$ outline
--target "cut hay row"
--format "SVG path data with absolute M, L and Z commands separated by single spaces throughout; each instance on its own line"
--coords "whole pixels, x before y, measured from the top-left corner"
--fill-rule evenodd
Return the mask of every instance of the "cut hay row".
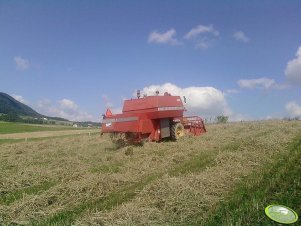
M 293 208 L 297 213 L 301 213 L 301 140 L 301 132 L 294 140 L 289 147 L 287 152 L 279 154 L 272 164 L 265 165 L 254 172 L 235 187 L 225 199 L 216 206 L 212 208 L 212 211 L 208 218 L 204 221 L 196 216 L 196 225 L 200 225 L 213 226 L 218 225 L 222 226 L 235 225 L 244 225 L 248 226 L 259 225 L 266 225 L 275 226 L 280 225 L 266 217 L 264 213 L 264 209 L 271 204 L 281 204 Z M 292 225 L 298 225 L 298 222 Z
M 68 130 L 64 129 L 66 130 L 56 131 L 44 131 L 28 132 L 20 133 L 22 132 L 16 133 L 4 134 L 0 134 L 0 139 L 13 139 L 40 138 L 50 137 L 63 136 L 69 135 L 86 134 L 99 132 L 99 130 L 97 129 L 81 129 L 74 130 L 76 129 L 70 130 Z
M 167 174 L 158 180 L 151 183 L 147 186 L 131 201 L 120 205 L 108 211 L 96 211 L 87 213 L 86 217 L 82 218 L 77 221 L 77 225 L 94 224 L 101 222 L 105 225 L 179 225 L 195 224 L 197 219 L 198 221 L 206 219 L 214 206 L 224 198 L 231 189 L 233 189 L 238 182 L 257 168 L 266 164 L 271 164 L 274 156 L 287 151 L 287 145 L 300 129 L 300 123 L 298 127 L 295 124 L 291 125 L 285 123 L 271 124 L 264 124 L 265 128 L 261 128 L 262 124 L 259 123 L 244 127 L 241 133 L 249 136 L 242 139 L 241 134 L 237 140 L 233 137 L 234 144 L 224 144 L 221 148 L 218 143 L 216 149 L 220 151 L 214 158 L 214 164 L 208 167 L 204 170 L 196 171 L 176 176 Z M 234 145 L 238 140 L 240 144 Z M 220 125 L 215 129 L 221 129 Z M 226 131 L 231 133 L 236 131 Z M 255 130 L 247 132 L 250 129 Z
M 189 217 L 198 214 L 205 218 L 210 210 L 210 206 L 220 201 L 235 185 L 241 178 L 263 164 L 268 163 L 275 154 L 285 151 L 285 147 L 301 128 L 301 124 L 297 122 L 271 121 L 270 122 L 238 123 L 208 126 L 208 133 L 200 137 L 186 137 L 178 142 L 147 143 L 142 147 L 126 147 L 119 150 L 115 150 L 108 137 L 91 136 L 69 137 L 58 139 L 52 139 L 32 142 L 0 145 L 0 212 L 0 223 L 8 224 L 13 222 L 27 224 L 35 223 L 39 225 L 45 223 L 56 225 L 62 225 L 66 222 L 75 222 L 80 225 L 105 223 L 106 225 L 147 224 L 164 224 L 189 222 Z

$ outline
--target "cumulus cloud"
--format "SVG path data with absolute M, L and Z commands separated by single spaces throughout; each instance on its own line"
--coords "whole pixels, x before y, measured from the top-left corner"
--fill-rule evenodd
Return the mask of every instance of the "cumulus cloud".
M 181 43 L 175 38 L 174 37 L 176 34 L 176 30 L 172 28 L 164 33 L 160 33 L 156 31 L 154 31 L 149 34 L 148 41 L 150 43 L 155 43 L 166 44 L 177 45 Z
M 287 68 L 286 66 L 285 73 L 286 77 L 290 83 L 297 85 L 301 85 L 301 46 L 300 46 L 296 54 L 296 58 L 293 59 L 287 63 Z
M 199 25 L 196 27 L 191 29 L 184 37 L 186 39 L 191 39 L 196 37 L 200 34 L 208 33 L 214 35 L 214 36 L 218 36 L 219 35 L 219 31 L 215 30 L 213 26 L 214 25 L 209 25 L 207 26 L 203 25 Z
M 277 84 L 274 79 L 271 79 L 263 77 L 262 78 L 254 79 L 242 79 L 237 82 L 240 87 L 243 88 L 247 88 L 251 89 L 256 88 L 263 88 L 267 89 L 272 88 L 282 88 L 282 86 Z
M 285 107 L 285 108 L 288 113 L 290 117 L 296 117 L 300 118 L 301 116 L 301 106 L 297 104 L 298 103 L 292 101 L 292 102 L 287 103 Z
M 235 40 L 246 43 L 250 41 L 250 38 L 247 37 L 244 32 L 240 31 L 235 31 L 237 32 L 234 32 L 233 36 Z
M 18 70 L 24 70 L 28 69 L 30 65 L 28 60 L 19 56 L 15 57 L 14 56 L 14 61 Z
M 224 94 L 219 90 L 213 87 L 193 87 L 195 86 L 190 87 L 182 88 L 170 83 L 166 83 L 162 85 L 151 85 L 147 87 L 143 88 L 142 93 L 149 95 L 154 95 L 157 90 L 162 94 L 165 92 L 169 92 L 173 95 L 177 95 L 182 97 L 185 96 L 187 101 L 186 106 L 189 115 L 199 115 L 203 117 L 208 117 L 220 115 L 222 114 L 227 115 L 233 115 L 227 104 Z
M 15 94 L 12 94 L 11 96 L 18 101 L 24 104 L 28 104 L 29 102 L 23 98 L 23 96 Z
M 54 117 L 59 117 L 74 121 L 99 121 L 99 119 L 98 119 L 92 115 L 86 112 L 81 110 L 77 104 L 73 101 L 65 98 L 54 103 L 50 100 L 48 99 L 44 99 L 38 102 L 37 108 L 38 112 L 42 113 L 42 114 Z

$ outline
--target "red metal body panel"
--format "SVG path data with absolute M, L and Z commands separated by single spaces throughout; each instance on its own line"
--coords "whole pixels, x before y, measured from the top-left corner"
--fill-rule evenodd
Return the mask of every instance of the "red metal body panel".
M 135 139 L 139 140 L 143 138 L 147 138 L 151 141 L 158 141 L 161 139 L 160 134 L 160 119 L 169 119 L 171 124 L 176 120 L 182 122 L 186 131 L 195 135 L 199 135 L 204 132 L 206 132 L 205 127 L 201 118 L 197 117 L 197 119 L 191 121 L 190 118 L 183 117 L 183 113 L 185 110 L 181 98 L 178 96 L 172 96 L 166 93 L 164 96 L 149 96 L 142 98 L 127 100 L 124 101 L 123 112 L 122 114 L 112 114 L 111 111 L 107 110 L 108 114 L 105 115 L 102 124 L 102 133 L 124 133 L 135 137 Z
M 146 97 L 137 99 L 125 100 L 124 103 L 123 109 L 123 113 L 136 111 L 142 112 L 157 111 L 157 108 L 162 107 L 183 107 L 183 104 L 180 97 L 178 96 L 148 96 Z

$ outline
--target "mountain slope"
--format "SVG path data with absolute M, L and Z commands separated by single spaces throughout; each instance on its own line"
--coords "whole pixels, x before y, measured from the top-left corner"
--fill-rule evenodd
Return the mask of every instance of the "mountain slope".
M 67 120 L 62 118 L 56 117 L 49 117 L 41 114 L 37 112 L 28 106 L 18 101 L 6 93 L 0 92 L 0 114 L 15 114 L 19 116 L 29 116 L 33 118 L 42 118 L 46 117 L 50 119 L 62 121 L 69 121 Z
M 7 114 L 16 114 L 20 116 L 42 117 L 44 116 L 40 114 L 28 106 L 18 101 L 12 97 L 5 93 L 0 92 L 0 113 Z

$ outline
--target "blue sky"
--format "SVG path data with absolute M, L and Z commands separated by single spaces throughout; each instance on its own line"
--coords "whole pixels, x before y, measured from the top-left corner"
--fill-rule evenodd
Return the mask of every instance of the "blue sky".
M 227 113 L 233 120 L 250 119 L 281 118 L 286 116 L 295 117 L 301 116 L 301 49 L 297 55 L 301 42 L 301 1 L 128 1 L 8 1 L 0 0 L 0 91 L 10 94 L 45 114 L 59 116 L 74 120 L 98 120 L 108 105 L 116 111 L 121 108 L 123 98 L 131 98 L 137 88 L 150 95 L 156 89 L 169 91 L 177 95 L 189 95 L 187 107 L 191 112 L 206 117 Z

